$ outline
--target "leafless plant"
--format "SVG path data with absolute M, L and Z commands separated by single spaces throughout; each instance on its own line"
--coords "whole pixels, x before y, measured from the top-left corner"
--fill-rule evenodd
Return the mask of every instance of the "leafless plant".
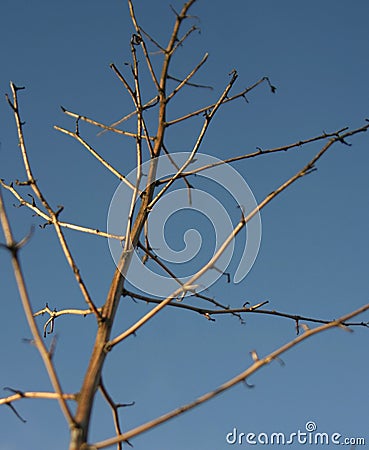
M 200 293 L 198 281 L 208 270 L 218 270 L 217 263 L 229 245 L 259 211 L 294 183 L 315 170 L 320 158 L 336 144 L 348 144 L 347 139 L 368 129 L 369 123 L 355 129 L 344 128 L 280 147 L 255 151 L 193 169 L 191 165 L 195 159 L 214 116 L 220 108 L 265 84 L 274 92 L 275 88 L 267 77 L 263 77 L 248 88 L 232 94 L 238 76 L 236 71 L 232 72 L 228 83 L 212 103 L 177 118 L 168 119 L 167 108 L 178 92 L 186 86 L 199 89 L 208 87 L 190 81 L 207 61 L 207 55 L 181 80 L 170 74 L 172 57 L 197 27 L 191 26 L 183 32 L 183 28 L 191 19 L 189 12 L 196 0 L 188 0 L 179 12 L 175 12 L 174 26 L 167 45 L 163 46 L 141 28 L 136 17 L 132 0 L 127 0 L 134 29 L 130 44 L 132 61 L 128 77 L 112 64 L 112 69 L 130 96 L 133 104 L 133 110 L 110 126 L 96 120 L 63 108 L 65 114 L 76 120 L 76 129 L 72 131 L 56 126 L 57 130 L 77 141 L 107 169 L 131 190 L 131 200 L 126 227 L 116 234 L 60 220 L 62 208 L 53 208 L 40 188 L 29 162 L 18 98 L 21 88 L 11 83 L 12 96 L 7 99 L 15 117 L 21 154 L 26 176 L 24 181 L 7 184 L 4 180 L 0 181 L 2 188 L 8 190 L 18 201 L 54 228 L 64 254 L 85 301 L 85 309 L 51 310 L 48 305 L 38 311 L 33 310 L 20 262 L 20 251 L 30 236 L 18 242 L 14 238 L 0 191 L 0 217 L 6 243 L 0 245 L 9 251 L 24 311 L 36 346 L 42 358 L 53 387 L 54 392 L 24 392 L 12 389 L 10 395 L 0 400 L 0 404 L 6 404 L 16 411 L 12 403 L 25 398 L 57 399 L 70 429 L 70 450 L 102 449 L 115 445 L 121 450 L 123 443 L 207 401 L 238 383 L 245 382 L 249 376 L 304 340 L 323 331 L 337 327 L 348 331 L 354 326 L 368 326 L 365 322 L 351 320 L 369 309 L 367 304 L 334 320 L 307 317 L 264 308 L 268 301 L 245 304 L 240 308 L 232 308 Z M 102 369 L 110 351 L 150 321 L 155 326 L 154 317 L 166 307 L 192 311 L 212 321 L 215 315 L 226 314 L 233 315 L 242 320 L 246 314 L 270 315 L 287 318 L 295 322 L 297 338 L 261 358 L 252 351 L 253 363 L 245 370 L 215 389 L 185 405 L 130 430 L 122 431 L 117 410 L 123 405 L 115 403 L 102 380 Z M 170 267 L 166 265 L 150 246 L 146 229 L 151 211 L 177 180 L 183 180 L 191 194 L 193 175 L 236 161 L 294 149 L 319 141 L 323 143 L 316 155 L 291 177 L 265 197 L 254 209 L 243 212 L 238 223 L 211 258 L 184 284 Z M 52 333 L 55 320 L 64 315 L 94 315 L 96 322 L 96 335 L 88 366 L 78 394 L 64 393 L 53 362 L 53 348 L 47 349 L 35 320 L 36 316 L 48 315 L 43 334 Z M 91 296 L 68 245 L 63 228 L 121 241 L 122 252 L 106 298 L 102 304 Z M 117 133 L 135 142 L 137 165 L 136 179 L 134 183 L 110 164 L 82 137 L 79 128 L 81 121 L 91 124 L 106 132 Z M 127 290 L 125 282 L 133 253 L 137 248 L 144 252 L 144 260 L 150 259 L 161 267 L 179 286 L 173 293 L 161 300 L 149 295 Z M 203 124 L 185 161 L 179 166 L 165 145 L 166 130 L 201 115 L 203 116 Z M 96 394 L 99 389 L 111 409 L 117 435 L 104 441 L 88 444 L 90 420 Z M 128 328 L 112 338 L 111 333 L 121 296 L 154 305 L 150 311 Z M 141 74 L 137 55 L 139 51 L 151 79 L 154 92 L 148 101 L 142 97 Z M 158 156 L 167 155 L 175 168 L 174 176 L 157 178 Z M 160 74 L 155 68 L 149 46 L 161 54 L 162 62 Z M 157 127 L 154 133 L 146 118 L 149 110 L 156 113 Z M 136 121 L 135 132 L 117 128 L 134 117 Z M 142 190 L 143 175 L 140 167 L 144 161 L 150 161 L 145 184 Z M 20 186 L 27 186 L 32 192 L 30 201 L 23 195 Z M 196 298 L 206 306 L 185 303 L 187 298 Z M 178 82 L 173 90 L 168 89 L 168 80 Z M 73 413 L 70 402 L 75 402 L 77 409 Z M 309 329 L 307 322 L 319 325 Z

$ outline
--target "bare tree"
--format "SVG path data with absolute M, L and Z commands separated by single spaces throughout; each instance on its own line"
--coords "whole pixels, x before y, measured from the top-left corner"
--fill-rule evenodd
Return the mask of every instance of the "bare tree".
M 320 159 L 335 145 L 350 145 L 348 139 L 369 129 L 368 123 L 353 129 L 344 128 L 273 148 L 262 149 L 223 160 L 205 159 L 200 156 L 201 145 L 215 115 L 224 105 L 246 97 L 249 92 L 264 85 L 273 93 L 277 90 L 265 75 L 244 90 L 234 92 L 238 74 L 234 69 L 229 75 L 229 81 L 214 98 L 213 102 L 183 115 L 172 117 L 168 110 L 182 89 L 200 90 L 209 88 L 192 80 L 206 63 L 207 54 L 182 78 L 172 76 L 172 58 L 196 29 L 190 11 L 196 0 L 188 0 L 178 12 L 174 10 L 174 25 L 168 41 L 164 46 L 141 27 L 136 16 L 132 0 L 127 0 L 134 29 L 130 43 L 131 63 L 122 70 L 112 63 L 111 68 L 132 100 L 133 109 L 115 123 L 108 125 L 97 120 L 63 108 L 64 114 L 75 120 L 75 129 L 71 130 L 58 126 L 54 128 L 79 143 L 121 182 L 125 199 L 130 198 L 128 203 L 120 203 L 123 197 L 117 197 L 116 202 L 122 206 L 126 221 L 124 227 L 119 219 L 114 219 L 107 232 L 62 220 L 63 207 L 55 208 L 42 190 L 30 164 L 19 103 L 19 94 L 23 88 L 11 83 L 11 95 L 7 99 L 14 115 L 25 174 L 25 180 L 8 183 L 1 179 L 2 190 L 8 190 L 20 204 L 28 208 L 43 221 L 43 227 L 50 224 L 54 229 L 62 250 L 85 302 L 84 308 L 52 309 L 47 305 L 35 312 L 20 261 L 20 251 L 32 237 L 32 233 L 19 241 L 14 236 L 0 191 L 0 217 L 6 243 L 0 244 L 9 252 L 26 319 L 32 334 L 32 341 L 41 356 L 53 388 L 51 392 L 34 392 L 12 389 L 10 395 L 0 399 L 0 404 L 9 405 L 18 416 L 14 402 L 27 398 L 55 399 L 59 404 L 70 431 L 70 450 L 99 449 L 116 445 L 119 450 L 124 442 L 129 443 L 135 437 L 209 400 L 248 378 L 262 367 L 277 359 L 286 351 L 314 335 L 334 327 L 349 330 L 355 326 L 369 325 L 354 318 L 369 309 L 369 303 L 334 320 L 326 320 L 268 309 L 266 300 L 233 307 L 208 295 L 205 289 L 213 282 L 203 278 L 211 272 L 229 282 L 231 276 L 222 260 L 240 233 L 257 220 L 260 211 L 289 187 L 315 170 Z M 112 350 L 149 323 L 155 328 L 155 316 L 168 307 L 175 308 L 177 312 L 190 311 L 212 321 L 218 315 L 230 315 L 242 322 L 245 316 L 254 314 L 287 318 L 295 323 L 296 338 L 260 358 L 255 350 L 251 352 L 252 362 L 248 368 L 218 387 L 179 407 L 132 429 L 123 429 L 120 423 L 118 411 L 124 404 L 115 403 L 102 377 L 104 364 Z M 305 147 L 312 143 L 320 144 L 319 151 L 292 176 L 284 181 L 256 205 L 239 203 L 239 220 L 217 246 L 210 258 L 188 278 L 177 275 L 175 265 L 163 261 L 150 239 L 150 218 L 165 196 L 176 191 L 177 184 L 185 188 L 190 206 L 199 178 L 194 175 L 202 175 L 217 179 L 217 171 L 235 162 Z M 44 337 L 53 332 L 55 320 L 64 315 L 93 316 L 96 324 L 96 334 L 88 365 L 78 393 L 65 393 L 53 361 L 55 341 L 46 347 Z M 111 248 L 120 250 L 110 288 L 104 301 L 92 297 L 66 239 L 66 228 L 110 240 Z M 135 149 L 138 168 L 129 175 L 124 175 L 104 158 L 83 136 L 81 129 L 83 124 L 89 124 L 99 128 L 101 133 L 110 132 L 126 137 Z M 89 443 L 89 431 L 95 398 L 99 391 L 110 407 L 117 435 L 99 442 Z M 142 257 L 139 264 L 157 266 L 170 282 L 168 286 L 175 286 L 169 294 L 160 284 L 158 288 L 144 283 L 131 289 L 126 282 L 135 282 L 128 272 L 138 254 Z M 167 133 L 191 120 L 195 117 L 202 117 L 202 125 L 193 139 L 193 147 L 186 153 L 178 156 L 166 141 Z M 151 305 L 151 309 L 132 325 L 117 332 L 112 332 L 122 295 L 125 302 L 128 298 Z M 143 86 L 143 71 L 151 78 L 152 94 L 148 96 Z M 35 318 L 48 315 L 41 333 Z M 160 56 L 162 65 L 158 69 L 157 60 Z M 167 166 L 173 169 L 169 175 Z

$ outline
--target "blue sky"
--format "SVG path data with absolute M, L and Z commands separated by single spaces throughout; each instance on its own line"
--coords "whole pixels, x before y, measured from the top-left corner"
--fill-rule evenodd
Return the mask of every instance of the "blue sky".
M 222 158 L 286 144 L 348 126 L 360 127 L 368 116 L 369 34 L 367 23 L 369 8 L 367 1 L 357 0 L 353 6 L 343 0 L 316 2 L 230 0 L 206 2 L 199 0 L 193 11 L 202 33 L 195 33 L 173 61 L 173 76 L 186 75 L 208 50 L 210 59 L 195 81 L 213 85 L 214 91 L 184 90 L 170 114 L 174 118 L 204 104 L 211 103 L 224 88 L 234 67 L 239 74 L 234 93 L 267 75 L 278 89 L 274 96 L 264 84 L 248 95 L 249 104 L 241 100 L 225 107 L 216 116 L 201 151 Z M 125 1 L 48 3 L 4 0 L 1 4 L 0 46 L 3 61 L 0 77 L 0 92 L 9 92 L 9 80 L 27 88 L 19 94 L 30 158 L 40 186 L 53 205 L 64 204 L 63 220 L 105 229 L 109 204 L 118 183 L 81 146 L 52 128 L 56 124 L 73 129 L 75 123 L 62 115 L 59 105 L 104 122 L 114 122 L 132 109 L 130 99 L 108 66 L 112 61 L 122 68 L 129 59 L 129 41 L 132 30 Z M 252 271 L 242 283 L 232 286 L 222 280 L 208 291 L 220 301 L 235 306 L 268 299 L 272 309 L 331 320 L 366 303 L 368 296 L 368 136 L 364 134 L 351 139 L 352 147 L 337 145 L 319 162 L 318 171 L 299 181 L 262 211 L 263 234 L 260 252 Z M 321 432 L 338 432 L 345 436 L 362 436 L 367 438 L 368 396 L 366 388 L 368 331 L 357 327 L 354 334 L 335 329 L 315 337 L 283 355 L 284 367 L 275 362 L 252 376 L 253 390 L 240 385 L 213 401 L 133 441 L 135 448 L 227 450 L 225 435 L 235 427 L 244 432 L 295 432 L 313 419 Z M 185 311 L 166 310 L 109 355 L 103 378 L 117 402 L 136 402 L 134 407 L 122 411 L 123 428 L 128 429 L 184 403 L 224 382 L 251 364 L 250 350 L 264 356 L 295 337 L 294 322 L 273 317 L 247 316 L 245 326 L 232 317 L 219 317 L 214 323 Z M 40 359 L 33 347 L 21 342 L 30 335 L 23 316 L 7 253 L 0 252 L 2 306 L 0 387 L 8 386 L 26 391 L 51 389 Z M 51 308 L 85 307 L 51 228 L 38 229 L 21 256 L 34 310 L 39 310 L 48 302 Z M 26 399 L 14 405 L 27 422 L 23 425 L 7 407 L 0 407 L 0 449 L 67 449 L 68 432 L 56 402 Z M 56 324 L 58 339 L 55 360 L 65 391 L 77 392 L 86 366 L 94 330 L 93 318 L 59 318 Z M 259 201 L 305 164 L 321 148 L 316 144 L 294 151 L 237 163 L 233 166 L 243 175 Z M 67 238 L 97 305 L 103 302 L 115 267 L 106 240 L 68 232 Z M 0 176 L 8 182 L 23 177 L 12 114 L 4 98 L 0 103 Z M 114 135 L 96 136 L 96 130 L 83 125 L 83 133 L 95 147 L 125 174 L 136 166 L 133 143 Z M 136 8 L 143 27 L 163 43 L 174 16 L 166 2 L 144 1 Z M 90 440 L 100 440 L 114 435 L 109 411 L 98 397 Z M 172 132 L 169 139 L 173 151 L 186 151 L 202 121 L 197 118 Z M 113 336 L 147 312 L 150 306 L 124 299 Z M 21 238 L 37 220 L 27 210 L 13 208 L 14 199 L 4 195 L 16 235 Z M 152 86 L 144 76 L 144 95 L 149 98 Z M 177 237 L 171 229 L 169 240 Z

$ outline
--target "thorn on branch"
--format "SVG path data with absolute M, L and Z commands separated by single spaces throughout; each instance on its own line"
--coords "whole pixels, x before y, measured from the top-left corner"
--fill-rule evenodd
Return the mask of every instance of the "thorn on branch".
M 9 387 L 4 387 L 3 390 L 6 391 L 12 392 L 13 394 L 17 394 L 21 397 L 23 398 L 24 396 L 24 392 L 19 390 L 14 389 Z
M 11 108 L 14 112 L 16 111 L 15 107 L 13 103 L 10 99 L 8 95 L 9 94 L 5 94 L 6 99 Z
M 11 84 L 15 92 L 19 91 L 20 90 L 25 90 L 25 86 L 16 86 L 12 81 Z
M 116 404 L 116 408 L 126 407 L 130 407 L 135 405 L 135 401 L 133 401 L 129 403 L 118 403 Z
M 210 321 L 214 322 L 216 321 L 213 317 L 212 319 L 211 315 L 207 312 L 203 314 L 206 319 Z
M 304 176 L 307 175 L 308 175 L 318 170 L 317 168 L 313 166 L 313 167 L 310 168 L 306 170 L 303 174 Z
M 262 78 L 266 81 L 267 81 L 268 84 L 271 90 L 271 91 L 273 94 L 276 93 L 277 88 L 273 85 L 271 83 L 269 77 L 266 77 Z
M 309 331 L 310 329 L 308 325 L 304 323 L 301 324 L 301 328 L 302 328 L 304 332 Z
M 242 94 L 242 96 L 247 104 L 248 102 L 249 104 L 249 101 L 246 96 L 246 94 Z
M 245 379 L 244 378 L 243 383 L 247 388 L 251 389 L 255 387 L 255 385 L 253 384 L 249 384 L 247 381 L 247 379 Z
M 27 195 L 32 199 L 32 206 L 36 207 L 36 204 L 34 196 L 32 194 L 28 193 Z
M 179 18 L 179 14 L 170 3 L 169 7 L 170 5 L 170 8 L 175 15 L 177 19 Z
M 46 228 L 46 226 L 51 225 L 52 225 L 52 222 L 53 221 L 49 220 L 43 224 L 39 224 L 39 227 L 43 229 Z
M 11 404 L 10 402 L 5 404 L 13 411 L 16 416 L 21 422 L 25 423 L 27 422 L 18 412 L 12 404 L 12 402 Z
M 57 211 L 55 212 L 55 216 L 58 220 L 58 218 L 60 214 L 64 209 L 64 207 L 65 206 L 61 205 L 56 206 L 58 207 Z
M 253 360 L 255 362 L 259 361 L 259 358 L 256 351 L 254 350 L 253 349 L 250 353 Z
M 345 145 L 348 146 L 352 146 L 352 144 L 347 142 L 343 137 L 338 136 L 338 138 L 339 142 L 340 142 Z

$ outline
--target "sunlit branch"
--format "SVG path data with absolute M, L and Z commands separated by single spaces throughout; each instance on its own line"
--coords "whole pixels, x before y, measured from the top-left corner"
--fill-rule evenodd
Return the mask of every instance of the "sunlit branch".
M 134 80 L 135 88 L 134 92 L 129 88 L 128 83 L 125 82 L 126 88 L 131 95 L 136 107 L 137 113 L 137 126 L 136 149 L 136 162 L 137 168 L 135 188 L 132 194 L 126 229 L 126 238 L 124 248 L 124 252 L 131 251 L 131 242 L 130 235 L 134 211 L 142 175 L 142 139 L 141 141 L 143 119 L 142 114 L 142 107 L 140 86 L 139 79 L 138 63 L 137 58 L 134 39 L 132 37 L 131 42 L 131 51 L 133 62 L 132 72 Z M 150 147 L 150 154 L 152 154 L 152 147 Z
M 180 39 L 179 39 L 175 46 L 174 46 L 172 50 L 172 55 L 180 46 L 184 45 L 183 44 L 187 39 L 193 32 L 198 30 L 198 27 L 194 25 L 184 34 L 184 36 Z
M 61 107 L 62 111 L 67 115 L 79 120 L 82 120 L 97 127 L 102 128 L 106 131 L 110 131 L 123 135 L 135 138 L 138 136 L 134 133 L 118 129 L 113 126 L 108 126 L 82 115 L 74 113 L 65 109 L 64 107 Z M 155 137 L 150 136 L 148 137 L 151 141 L 155 139 Z M 146 139 L 146 136 L 142 135 L 142 139 Z
M 132 72 L 134 79 L 135 86 L 135 90 L 133 90 L 124 76 L 114 64 L 110 64 L 110 66 L 116 75 L 123 84 L 125 88 L 131 97 L 134 104 L 136 108 L 135 114 L 138 115 L 137 120 L 137 125 L 139 122 L 139 131 L 135 134 L 136 142 L 141 142 L 142 135 L 146 139 L 149 150 L 151 155 L 153 154 L 153 149 L 151 141 L 153 141 L 157 138 L 150 138 L 148 130 L 146 124 L 143 117 L 143 111 L 144 107 L 142 105 L 138 75 L 138 65 L 135 48 L 135 43 L 132 37 L 131 44 L 131 51 L 134 62 L 134 67 L 132 68 Z M 144 130 L 144 134 L 142 134 L 142 129 Z M 140 163 L 138 167 L 141 165 Z
M 15 392 L 14 394 L 4 398 L 0 398 L 0 405 L 8 404 L 18 400 L 25 399 L 41 399 L 60 400 L 60 395 L 55 392 L 25 392 L 11 389 Z M 67 394 L 63 393 L 62 396 L 64 400 L 76 400 L 77 394 Z
M 115 127 L 135 116 L 137 114 L 137 110 L 135 110 L 123 117 L 117 121 L 111 124 L 110 124 L 109 128 L 116 129 Z M 159 100 L 158 96 L 155 96 L 150 100 L 143 105 L 142 108 L 143 111 L 147 109 L 151 108 L 157 105 Z M 104 130 L 100 132 L 99 131 L 98 136 L 99 136 L 105 133 L 108 130 Z
M 86 316 L 92 314 L 92 311 L 88 309 L 87 310 L 73 309 L 66 309 L 58 311 L 56 309 L 52 310 L 49 307 L 47 303 L 45 307 L 33 314 L 33 318 L 41 315 L 48 314 L 49 318 L 44 325 L 43 329 L 45 338 L 47 334 L 51 334 L 54 330 L 54 322 L 56 318 L 62 315 L 79 315 Z M 101 313 L 101 307 L 97 310 Z M 47 330 L 50 325 L 49 331 Z
M 34 319 L 31 305 L 26 286 L 18 255 L 18 253 L 20 246 L 14 239 L 13 235 L 4 206 L 1 190 L 0 191 L 0 219 L 6 242 L 6 246 L 11 255 L 12 264 L 15 277 L 26 319 L 30 328 L 34 342 L 40 354 L 48 374 L 49 378 L 54 389 L 58 395 L 58 400 L 62 411 L 69 424 L 70 425 L 74 424 L 74 418 L 63 396 L 63 392 L 56 372 L 49 353 L 39 333 L 36 323 Z
M 148 33 L 144 30 L 142 26 L 139 26 L 140 31 L 158 48 L 161 53 L 165 53 L 165 49 Z
M 72 137 L 82 144 L 98 161 L 112 173 L 122 182 L 126 184 L 129 187 L 134 190 L 135 186 L 123 175 L 116 169 L 111 165 L 84 140 L 80 135 L 75 132 L 70 131 L 58 126 L 54 126 L 55 129 L 67 135 Z
M 184 286 L 178 289 L 160 303 L 128 329 L 106 344 L 106 349 L 109 350 L 135 332 L 146 323 L 174 299 L 196 289 L 196 281 L 206 272 L 213 267 L 229 245 L 250 220 L 263 208 L 282 192 L 299 179 L 310 173 L 314 170 L 315 164 L 328 150 L 334 143 L 339 142 L 346 143 L 345 139 L 355 134 L 367 131 L 369 124 L 360 128 L 347 132 L 336 137 L 332 137 L 310 162 L 293 176 L 275 190 L 265 197 L 263 201 L 253 210 L 247 216 L 243 216 L 241 220 L 220 246 L 211 259 L 195 274 L 191 278 Z
M 66 259 L 73 272 L 82 294 L 86 302 L 97 318 L 99 318 L 99 314 L 95 305 L 92 300 L 80 274 L 80 272 L 71 253 L 60 225 L 59 226 L 58 216 L 61 211 L 61 209 L 54 211 L 51 207 L 42 193 L 34 177 L 31 169 L 24 139 L 23 128 L 23 122 L 21 121 L 18 106 L 17 91 L 20 89 L 11 82 L 10 84 L 13 95 L 13 102 L 7 97 L 8 102 L 13 110 L 16 123 L 20 149 L 21 149 L 22 157 L 27 177 L 27 184 L 29 185 L 47 212 L 55 229 L 58 238 Z
M 265 357 L 260 359 L 255 351 L 252 352 L 253 364 L 248 368 L 223 384 L 214 390 L 207 393 L 199 397 L 194 401 L 173 410 L 155 419 L 137 427 L 119 436 L 112 438 L 93 444 L 92 448 L 97 449 L 106 448 L 119 442 L 123 442 L 147 431 L 153 428 L 202 404 L 224 392 L 236 385 L 244 381 L 253 374 L 263 367 L 278 359 L 280 355 L 286 352 L 308 338 L 329 329 L 336 327 L 346 329 L 345 323 L 352 318 L 368 310 L 369 310 L 369 303 L 360 308 L 343 316 L 336 320 L 312 329 L 304 326 L 304 333 L 300 335 L 293 340 L 282 346 Z
M 163 143 L 162 147 L 164 152 L 167 156 L 172 165 L 174 166 L 177 171 L 181 170 L 180 169 L 180 168 L 176 163 L 172 157 L 170 153 L 167 149 L 164 143 Z M 183 178 L 187 188 L 188 196 L 188 200 L 190 206 L 192 203 L 192 199 L 191 192 L 192 186 L 188 181 L 186 177 L 182 177 Z M 170 178 L 166 180 L 168 181 L 167 182 L 171 179 Z M 156 185 L 158 185 L 158 182 L 156 182 Z
M 173 183 L 185 170 L 191 163 L 200 147 L 211 121 L 220 106 L 224 101 L 237 78 L 237 73 L 233 71 L 231 79 L 216 103 L 209 113 L 205 115 L 204 123 L 193 148 L 190 154 L 185 162 L 177 172 L 176 172 L 162 189 L 150 203 L 147 209 L 151 210 L 154 205 L 162 196 Z
M 45 213 L 33 203 L 31 203 L 24 199 L 14 188 L 12 183 L 8 185 L 2 180 L 0 178 L 0 185 L 13 194 L 16 199 L 20 202 L 20 206 L 25 206 L 31 210 L 35 212 L 35 214 L 45 220 L 48 223 L 41 225 L 42 229 L 46 225 L 52 225 L 52 219 Z M 105 238 L 114 239 L 122 241 L 126 238 L 121 235 L 117 235 L 105 232 L 100 230 L 66 222 L 58 221 L 59 225 L 62 227 L 69 229 L 103 237 Z
M 172 93 L 167 96 L 167 100 L 169 101 L 171 99 L 179 92 L 181 88 L 187 84 L 188 84 L 189 80 L 194 76 L 203 65 L 206 61 L 208 57 L 208 53 L 206 53 L 198 65 L 186 76 L 172 92 Z
M 147 49 L 144 39 L 143 39 L 141 34 L 141 30 L 137 22 L 134 9 L 133 4 L 131 0 L 128 0 L 128 2 L 130 13 L 131 19 L 136 31 L 137 35 L 139 39 L 139 43 L 142 49 L 145 59 L 148 68 L 155 86 L 158 92 L 160 91 L 160 86 L 154 70 Z

